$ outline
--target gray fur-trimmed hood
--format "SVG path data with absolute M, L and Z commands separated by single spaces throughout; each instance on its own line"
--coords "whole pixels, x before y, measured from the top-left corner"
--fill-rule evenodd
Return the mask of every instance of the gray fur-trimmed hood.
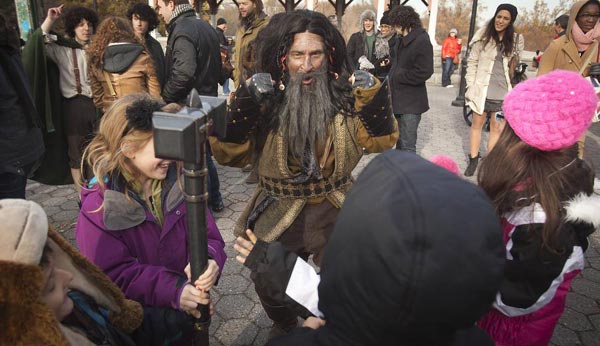
M 364 32 L 364 27 L 363 23 L 365 19 L 369 18 L 373 19 L 374 23 L 374 25 L 373 32 L 377 32 L 377 18 L 376 13 L 372 10 L 365 10 L 360 14 L 359 21 L 360 32 Z
M 569 222 L 584 222 L 592 225 L 596 231 L 600 229 L 600 179 L 596 178 L 594 181 L 594 191 L 590 196 L 584 193 L 580 193 L 564 204 L 565 214 L 565 220 Z

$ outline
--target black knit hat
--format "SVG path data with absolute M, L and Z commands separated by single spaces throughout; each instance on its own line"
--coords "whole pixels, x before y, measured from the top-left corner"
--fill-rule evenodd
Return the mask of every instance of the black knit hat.
M 504 4 L 500 4 L 497 8 L 495 12 L 494 17 L 502 10 L 504 10 L 508 11 L 511 15 L 511 24 L 513 24 L 514 23 L 516 19 L 518 14 L 518 10 L 514 5 L 505 3 Z
M 221 18 L 223 17 L 219 18 L 218 17 L 217 23 L 217 27 L 218 25 L 227 24 L 227 20 L 226 22 L 225 18 Z
M 386 14 L 385 14 L 381 17 L 380 21 L 380 25 L 391 25 L 391 22 L 389 16 Z

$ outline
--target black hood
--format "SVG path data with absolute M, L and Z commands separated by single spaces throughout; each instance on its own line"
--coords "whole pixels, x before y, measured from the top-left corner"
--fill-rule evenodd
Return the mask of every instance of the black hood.
M 103 69 L 110 73 L 115 73 L 119 74 L 125 72 L 135 61 L 144 49 L 142 45 L 135 43 L 121 43 L 117 44 L 112 44 L 107 47 L 104 53 L 103 60 Z
M 372 160 L 360 176 L 347 197 L 324 255 L 319 290 L 319 307 L 326 317 L 327 323 L 318 332 L 319 345 L 449 345 L 454 343 L 454 335 L 459 329 L 471 328 L 481 315 L 489 309 L 502 280 L 505 259 L 500 225 L 491 203 L 480 188 L 413 154 L 390 150 Z

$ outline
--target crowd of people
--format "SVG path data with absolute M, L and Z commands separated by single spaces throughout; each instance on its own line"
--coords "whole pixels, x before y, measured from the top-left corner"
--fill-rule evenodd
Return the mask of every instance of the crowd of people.
M 360 14 L 360 30 L 346 42 L 333 18 L 306 9 L 267 16 L 261 0 L 238 0 L 240 22 L 233 52 L 225 35 L 227 21 L 219 18 L 216 29 L 198 17 L 188 0 L 158 0 L 155 10 L 143 3 L 132 6 L 125 17 L 109 16 L 100 21 L 96 12 L 86 7 L 50 7 L 43 22 L 21 50 L 17 31 L 0 15 L 0 92 L 5 98 L 0 116 L 3 149 L 0 182 L 0 323 L 8 328 L 0 343 L 76 345 L 185 345 L 196 339 L 200 305 L 214 313 L 210 294 L 226 264 L 225 242 L 210 210 L 206 214 L 208 264 L 198 277 L 191 277 L 188 216 L 180 162 L 156 157 L 152 117 L 154 112 L 178 113 L 193 88 L 201 95 L 217 97 L 219 83 L 226 92 L 229 78 L 234 81 L 226 106 L 226 133 L 209 132 L 206 150 L 209 207 L 215 213 L 224 209 L 215 162 L 250 172 L 247 181 L 258 185 L 234 227 L 236 259 L 251 271 L 250 277 L 267 316 L 273 321 L 267 345 L 548 345 L 563 310 L 572 280 L 583 270 L 589 235 L 599 228 L 600 191 L 592 165 L 582 159 L 585 134 L 597 112 L 598 98 L 587 77 L 600 72 L 597 40 L 600 36 L 600 1 L 582 0 L 573 5 L 564 32 L 558 33 L 539 61 L 538 77 L 520 82 L 512 76 L 525 42 L 514 26 L 519 10 L 512 4 L 502 4 L 468 44 L 465 100 L 473 112 L 466 176 L 477 174 L 477 185 L 461 178 L 455 161 L 440 155 L 428 161 L 416 155 L 418 126 L 429 105 L 426 82 L 434 72 L 433 46 L 416 10 L 400 4 L 385 12 L 379 23 L 373 10 Z M 77 250 L 52 229 L 42 207 L 24 199 L 27 178 L 33 174 L 42 182 L 58 184 L 71 180 L 77 188 L 80 209 L 75 228 Z M 442 85 L 447 87 L 463 46 L 454 28 L 442 44 Z M 159 24 L 158 15 L 167 23 L 166 55 L 150 33 Z M 364 153 L 382 153 L 370 162 L 355 183 L 351 175 Z M 488 116 L 491 128 L 485 160 L 480 161 L 481 131 Z M 52 31 L 58 19 L 64 19 L 65 36 Z M 539 102 L 539 93 L 553 96 Z M 555 21 L 563 29 L 565 17 Z

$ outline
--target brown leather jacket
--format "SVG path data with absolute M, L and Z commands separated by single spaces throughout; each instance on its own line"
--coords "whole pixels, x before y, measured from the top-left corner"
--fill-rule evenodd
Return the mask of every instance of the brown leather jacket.
M 143 49 L 127 68 L 119 73 L 113 69 L 108 68 L 107 53 L 105 53 L 104 65 L 102 69 L 95 67 L 90 67 L 90 80 L 92 88 L 93 100 L 96 108 L 106 111 L 115 100 L 128 94 L 146 92 L 155 97 L 161 98 L 161 90 L 160 86 L 151 56 Z M 116 54 L 115 59 L 122 56 Z M 110 87 L 107 81 L 107 77 L 110 81 Z

